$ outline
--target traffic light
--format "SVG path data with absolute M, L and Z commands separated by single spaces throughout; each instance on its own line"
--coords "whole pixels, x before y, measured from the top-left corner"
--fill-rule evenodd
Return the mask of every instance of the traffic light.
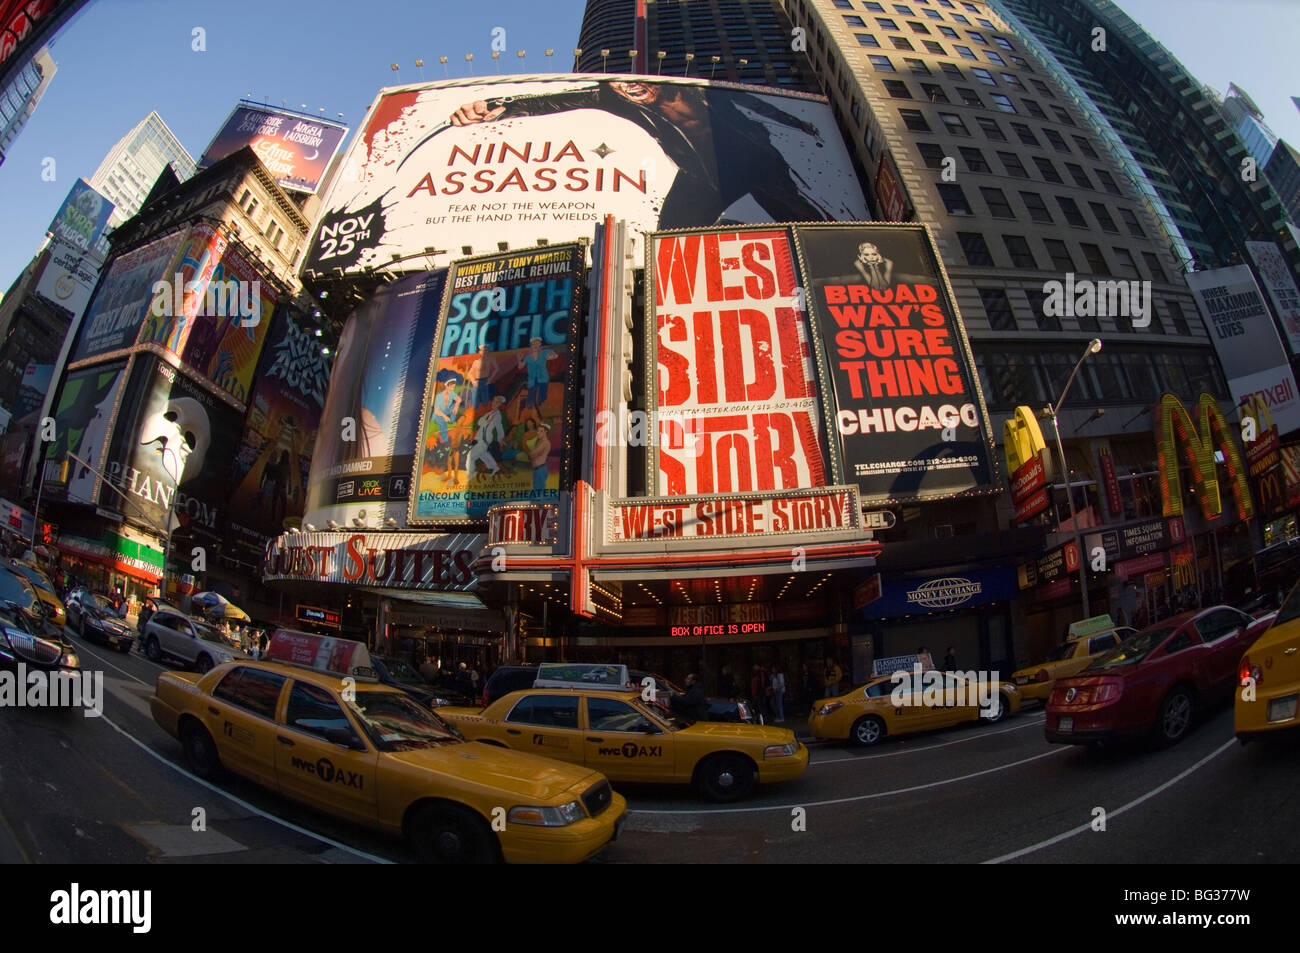
M 54 530 L 53 524 L 47 522 L 41 523 L 42 542 L 47 545 L 51 544 L 53 542 Z

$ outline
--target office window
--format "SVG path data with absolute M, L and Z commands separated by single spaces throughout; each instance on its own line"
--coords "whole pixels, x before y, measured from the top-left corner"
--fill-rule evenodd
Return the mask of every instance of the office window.
M 1056 184 L 1063 184 L 1063 181 L 1053 163 L 1047 158 L 1035 156 L 1033 160 L 1044 180 Z
M 883 85 L 891 97 L 896 98 L 908 99 L 912 98 L 910 91 L 905 82 L 897 80 L 884 80 Z
M 938 3 L 942 6 L 949 9 L 956 9 L 951 1 L 952 0 L 938 0 Z
M 951 16 L 952 20 L 966 26 L 971 26 L 969 19 L 962 15 L 953 13 Z
M 893 9 L 898 13 L 910 16 L 915 16 L 915 14 L 911 8 L 905 5 L 898 4 L 894 4 Z
M 1176 301 L 1170 299 L 1165 301 L 1165 307 L 1171 318 L 1176 335 L 1188 336 L 1190 333 L 1189 325 L 1180 304 Z
M 997 109 L 1006 113 L 1015 114 L 1017 111 L 1010 98 L 1002 94 L 994 93 L 989 95 L 992 102 Z
M 986 69 L 976 67 L 971 69 L 971 71 L 981 83 L 991 86 L 997 85 L 991 73 Z
M 1044 303 L 1047 295 L 1039 289 L 1023 289 L 1036 322 L 1037 328 L 1043 331 L 1061 331 L 1059 317 L 1046 315 L 1044 311 Z
M 1121 191 L 1114 179 L 1109 173 L 1101 169 L 1094 170 L 1098 179 L 1102 184 L 1103 188 L 1108 192 L 1115 195 L 1122 195 Z
M 882 13 L 886 11 L 881 3 L 870 0 L 870 2 L 864 2 L 863 5 L 865 9 L 871 12 L 878 12 Z
M 948 62 L 939 63 L 943 72 L 959 80 L 965 79 L 960 69 L 956 64 Z
M 942 45 L 934 41 L 927 40 L 922 42 L 928 52 L 938 55 L 947 55 L 946 51 Z
M 958 87 L 957 91 L 964 105 L 983 108 L 983 103 L 976 92 L 971 88 Z
M 986 39 L 981 33 L 974 31 L 967 31 L 967 36 L 974 41 L 983 45 L 988 45 L 988 41 Z
M 1034 71 L 1030 64 L 1023 58 L 1017 55 L 1011 55 L 1010 58 L 1011 62 L 1025 72 L 1032 74 Z
M 914 131 L 929 132 L 930 128 L 923 115 L 919 110 L 911 109 L 899 109 L 900 115 L 908 129 Z
M 1158 258 L 1154 253 L 1148 252 L 1143 252 L 1143 257 L 1149 273 L 1151 280 L 1161 282 L 1167 282 L 1167 276 Z
M 1114 233 L 1118 233 L 1118 228 L 1106 207 L 1100 203 L 1090 202 L 1089 205 L 1102 229 L 1107 232 Z
M 973 60 L 977 58 L 974 52 L 969 47 L 958 45 L 954 45 L 954 49 L 958 52 L 959 56 L 964 58 Z
M 1013 53 L 1016 49 L 1010 41 L 1003 37 L 999 36 L 994 36 L 993 39 L 994 43 L 1005 50 Z
M 976 22 L 987 29 L 992 30 L 996 30 L 997 28 L 993 22 L 984 18 L 977 17 Z
M 1044 242 L 1054 269 L 1063 273 L 1075 271 L 1075 265 L 1066 243 L 1058 239 L 1045 239 Z
M 944 150 L 938 144 L 918 142 L 917 147 L 925 165 L 929 168 L 936 169 L 942 168 L 943 160 L 945 156 Z
M 1168 391 L 1188 393 L 1191 389 L 1187 386 L 1181 363 L 1176 363 L 1178 359 L 1173 354 L 1165 354 L 1164 358 L 1166 371 L 1170 372 L 1170 378 L 1176 378 L 1177 383 L 1164 388 Z M 1150 325 L 1144 329 L 1147 333 L 1165 334 L 1166 332 L 1158 310 L 1154 301 L 1149 301 L 1149 311 Z
M 881 18 L 879 17 L 875 19 L 877 23 L 882 29 L 890 31 L 898 31 L 898 27 L 895 21 L 889 18 Z
M 981 288 L 978 290 L 991 329 L 1001 331 L 1016 331 L 1017 327 L 1009 301 L 1004 290 Z
M 939 116 L 950 133 L 954 135 L 966 136 L 970 136 L 970 132 L 962 121 L 961 117 L 955 114 L 939 112 Z
M 1041 195 L 1037 193 L 1021 191 L 1020 195 L 1033 221 L 1041 223 L 1054 224 L 1054 221 Z
M 1040 80 L 1030 77 L 1029 82 L 1040 95 L 1050 100 L 1055 98 L 1054 94 L 1048 86 Z
M 1067 111 L 1062 107 L 1058 105 L 1052 105 L 1052 111 L 1060 122 L 1067 125 L 1075 126 L 1076 124 Z
M 959 147 L 959 151 L 970 172 L 985 173 L 991 173 L 992 169 L 979 149 L 972 147 Z
M 848 26 L 853 27 L 865 27 L 866 23 L 862 17 L 855 15 L 842 15 L 843 19 Z
M 1007 141 L 1007 137 L 997 122 L 990 118 L 982 116 L 977 116 L 976 121 L 988 139 L 996 141 Z
M 972 211 L 964 192 L 959 185 L 943 183 L 937 186 L 941 198 L 949 214 L 956 215 L 973 215 Z
M 924 24 L 916 21 L 908 21 L 909 28 L 915 33 L 923 35 L 930 35 L 930 30 Z
M 1134 278 L 1141 278 L 1130 250 L 1113 246 L 1111 250 L 1115 260 L 1115 274 L 1123 277 Z
M 989 50 L 985 50 L 984 53 L 985 58 L 996 65 L 1005 67 L 1007 64 L 1003 57 L 995 51 Z
M 889 39 L 894 48 L 903 51 L 916 51 L 911 42 L 906 37 L 900 36 L 891 36 Z
M 848 0 L 833 0 L 833 6 L 838 9 L 853 9 L 852 3 Z
M 962 4 L 963 8 L 973 13 L 978 13 L 979 9 L 973 4 L 968 2 L 963 2 Z
M 1022 89 L 1024 88 L 1018 77 L 1014 74 L 1001 71 L 1000 76 L 1004 83 L 1012 87 Z
M 1067 197 L 1057 196 L 1057 201 L 1067 222 L 1073 226 L 1087 228 L 1088 224 L 1077 204 L 1073 199 Z
M 974 267 L 993 267 L 995 263 L 982 235 L 978 233 L 958 232 L 958 237 L 968 264 Z
M 934 20 L 942 20 L 942 15 L 937 11 L 928 8 L 923 10 L 924 15 Z
M 883 71 L 896 72 L 895 68 L 888 56 L 880 55 L 869 55 L 868 60 L 877 71 Z
M 1028 99 L 1023 99 L 1022 102 L 1027 112 L 1036 118 L 1046 120 L 1047 116 L 1040 106 L 1036 101 Z
M 1001 161 L 1008 175 L 1020 178 L 1029 178 L 1028 173 L 1019 156 L 1015 153 L 999 151 L 997 154 Z
M 937 85 L 922 83 L 921 87 L 923 91 L 924 97 L 933 103 L 942 103 L 946 104 L 950 102 L 943 89 Z
M 1041 130 L 1048 141 L 1057 152 L 1070 153 L 1069 147 L 1060 133 L 1053 129 L 1049 128 L 1045 128 Z
M 1083 243 L 1079 244 L 1085 256 L 1087 267 L 1087 273 L 1093 275 L 1105 275 L 1110 273 L 1107 263 L 1100 247 L 1094 244 Z
M 991 215 L 996 218 L 1012 219 L 1016 217 L 1014 212 L 1001 188 L 981 187 L 980 191 L 989 208 Z
M 1011 258 L 1014 267 L 1023 269 L 1038 270 L 1038 263 L 1034 257 L 1027 241 L 1023 236 L 1009 235 L 1003 235 L 1003 241 Z
M 880 48 L 880 43 L 873 35 L 860 33 L 854 33 L 858 43 L 861 47 L 874 48 Z
M 918 58 L 904 58 L 904 62 L 912 73 L 920 75 L 930 75 L 930 70 L 922 60 Z
M 1065 166 L 1075 184 L 1082 188 L 1090 190 L 1094 190 L 1094 186 L 1083 168 L 1076 164 L 1066 162 Z
M 960 36 L 956 30 L 946 26 L 937 27 L 942 35 L 951 39 L 959 39 Z

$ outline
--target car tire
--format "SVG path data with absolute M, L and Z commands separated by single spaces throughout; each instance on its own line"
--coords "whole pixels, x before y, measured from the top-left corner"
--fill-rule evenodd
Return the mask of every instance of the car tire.
M 480 816 L 465 808 L 449 804 L 436 804 L 421 808 L 411 819 L 408 829 L 408 838 L 422 863 L 441 864 L 488 864 L 498 861 L 498 846 L 494 834 Z
M 200 654 L 195 662 L 195 670 L 200 674 L 205 674 L 213 668 L 213 660 L 206 654 Z
M 1189 689 L 1181 686 L 1172 690 L 1161 703 L 1156 719 L 1155 732 L 1157 742 L 1163 747 L 1169 747 L 1179 742 L 1186 734 L 1191 724 L 1194 708 L 1193 698 Z
M 144 653 L 149 660 L 156 663 L 161 663 L 162 657 L 161 650 L 156 637 L 150 637 L 145 641 L 144 648 Z
M 997 706 L 992 714 L 986 717 L 982 711 L 977 719 L 992 724 L 996 724 L 1004 720 L 1007 716 L 1009 712 L 1009 706 L 1007 701 L 1002 692 L 998 691 L 994 703 Z
M 118 647 L 118 651 L 122 654 L 126 654 L 130 652 L 132 647 L 132 643 L 126 643 Z
M 222 777 L 223 769 L 215 743 L 206 728 L 193 719 L 188 719 L 181 724 L 180 733 L 185 760 L 191 771 L 205 780 L 214 780 Z
M 886 727 L 884 723 L 878 716 L 868 715 L 860 718 L 854 722 L 850 732 L 850 740 L 856 745 L 862 747 L 870 747 L 878 744 L 886 737 Z
M 719 754 L 706 759 L 697 770 L 698 783 L 701 793 L 708 799 L 717 803 L 726 803 L 738 800 L 748 794 L 756 782 L 756 770 L 752 762 L 738 754 Z

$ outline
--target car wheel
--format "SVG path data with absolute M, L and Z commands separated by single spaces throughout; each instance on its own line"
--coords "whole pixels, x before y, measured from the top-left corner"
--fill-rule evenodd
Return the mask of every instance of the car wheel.
M 721 803 L 735 801 L 745 796 L 753 787 L 756 781 L 756 771 L 752 763 L 742 756 L 730 754 L 721 754 L 709 758 L 700 766 L 698 778 L 701 791 L 710 800 Z
M 123 644 L 118 647 L 118 651 L 122 654 L 126 654 L 129 653 L 132 647 L 132 643 L 128 642 Z
M 205 674 L 211 670 L 213 666 L 212 658 L 205 654 L 200 654 L 195 663 L 195 669 L 200 674 Z
M 981 710 L 980 718 L 990 724 L 995 724 L 1004 720 L 1008 713 L 1009 707 L 1001 692 L 997 692 L 995 697 L 991 702 L 992 707 L 991 711 L 986 715 Z
M 186 762 L 192 771 L 201 778 L 212 780 L 220 777 L 222 773 L 221 761 L 215 743 L 206 728 L 194 720 L 188 720 L 183 723 L 180 733 Z
M 160 663 L 162 658 L 161 650 L 156 637 L 150 637 L 145 643 L 144 649 L 146 657 L 151 661 L 156 663 Z
M 1181 740 L 1190 726 L 1193 713 L 1193 702 L 1191 694 L 1186 688 L 1176 688 L 1167 695 L 1160 707 L 1156 723 L 1157 740 L 1164 746 L 1171 746 Z
M 881 719 L 875 716 L 864 716 L 855 722 L 850 733 L 850 738 L 856 745 L 866 747 L 875 745 L 884 739 L 886 732 L 886 726 Z
M 480 817 L 466 809 L 453 805 L 430 805 L 419 810 L 409 824 L 409 840 L 423 863 L 444 864 L 487 864 L 497 861 L 497 846 L 492 832 Z

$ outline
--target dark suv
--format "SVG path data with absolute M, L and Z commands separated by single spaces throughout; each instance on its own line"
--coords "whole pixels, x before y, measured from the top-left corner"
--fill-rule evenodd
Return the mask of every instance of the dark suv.
M 532 687 L 537 677 L 537 666 L 514 666 L 507 665 L 496 668 L 484 683 L 480 704 L 485 708 L 499 698 L 507 694 Z

